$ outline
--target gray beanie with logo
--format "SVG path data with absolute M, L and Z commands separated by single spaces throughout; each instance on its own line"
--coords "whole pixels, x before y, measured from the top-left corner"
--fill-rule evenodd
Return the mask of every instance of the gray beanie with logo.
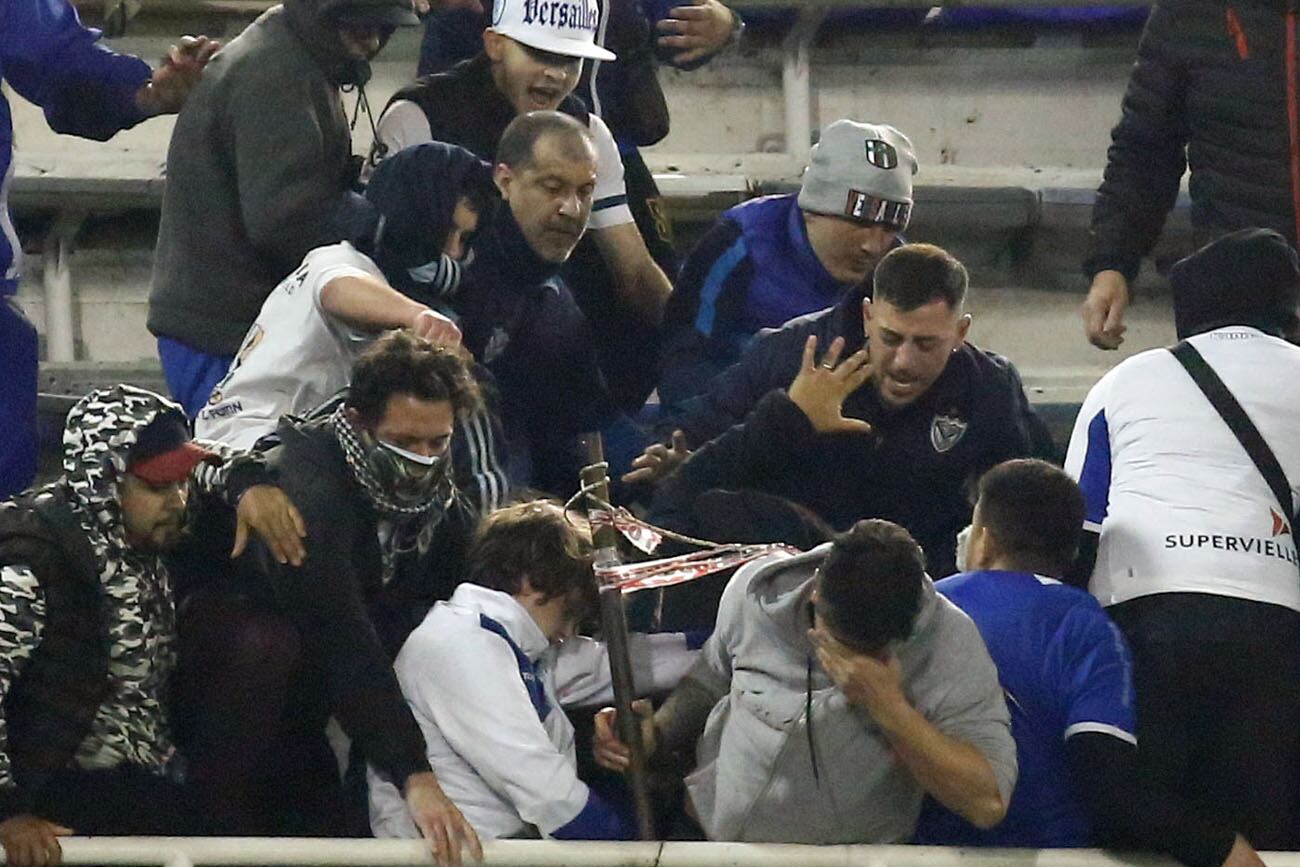
M 844 217 L 863 222 L 885 222 L 901 230 L 906 227 L 913 202 L 912 176 L 917 172 L 918 166 L 912 143 L 902 132 L 889 125 L 861 123 L 845 119 L 836 121 L 825 128 L 817 145 L 813 147 L 798 197 L 798 204 L 804 210 L 820 214 Z

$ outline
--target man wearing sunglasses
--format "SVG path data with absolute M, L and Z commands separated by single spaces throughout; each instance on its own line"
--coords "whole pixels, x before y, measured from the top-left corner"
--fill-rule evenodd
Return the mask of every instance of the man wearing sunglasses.
M 665 412 L 672 413 L 684 401 L 704 391 L 712 379 L 737 360 L 759 329 L 779 327 L 790 319 L 832 306 L 847 292 L 867 281 L 879 259 L 900 242 L 899 235 L 907 226 L 912 208 L 912 178 L 918 166 L 910 139 L 892 126 L 844 120 L 828 125 L 813 152 L 799 192 L 750 200 L 726 211 L 685 260 L 666 314 L 666 341 L 658 393 Z

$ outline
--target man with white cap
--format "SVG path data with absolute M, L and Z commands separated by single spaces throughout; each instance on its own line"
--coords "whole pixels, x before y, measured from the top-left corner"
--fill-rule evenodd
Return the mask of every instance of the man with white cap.
M 912 178 L 918 167 L 911 140 L 893 126 L 841 119 L 828 126 L 813 151 L 799 192 L 749 200 L 725 212 L 685 261 L 666 315 L 668 324 L 659 397 L 666 410 L 703 391 L 716 375 L 736 361 L 759 329 L 778 327 L 792 318 L 834 305 L 845 292 L 868 279 L 877 261 L 898 242 L 898 234 L 906 228 L 912 208 Z
M 494 4 L 492 24 L 483 32 L 483 52 L 443 73 L 421 77 L 395 95 L 380 117 L 371 165 L 402 148 L 431 139 L 457 144 L 491 161 L 505 128 L 516 115 L 539 110 L 556 110 L 571 115 L 590 129 L 597 152 L 597 174 L 589 227 L 593 240 L 584 239 L 576 254 L 585 263 L 583 268 L 570 268 L 565 275 L 581 307 L 593 320 L 597 335 L 613 334 L 600 349 L 605 372 L 626 363 L 626 337 L 631 326 L 657 329 L 673 286 L 650 254 L 628 206 L 621 157 L 609 127 L 574 95 L 585 59 L 612 61 L 616 55 L 596 44 L 599 13 L 595 0 L 500 0 Z M 627 403 L 641 403 L 654 379 L 649 380 L 637 401 L 630 385 Z M 596 256 L 585 256 L 582 249 L 594 243 Z M 609 303 L 611 285 L 618 303 Z

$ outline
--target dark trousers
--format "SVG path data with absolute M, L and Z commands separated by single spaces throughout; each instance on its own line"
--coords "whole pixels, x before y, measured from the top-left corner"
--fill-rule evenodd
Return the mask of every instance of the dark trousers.
M 1185 796 L 1191 810 L 1232 825 L 1259 849 L 1295 849 L 1300 834 L 1300 614 L 1279 606 L 1205 594 L 1169 593 L 1135 599 L 1107 609 L 1132 646 L 1141 766 L 1169 791 Z
M 38 448 L 37 406 L 38 354 L 38 336 L 35 327 L 27 320 L 11 297 L 0 296 L 0 500 L 16 495 L 33 484 L 37 470 Z
M 304 687 L 302 642 L 291 621 L 230 592 L 203 590 L 191 594 L 182 605 L 178 620 L 179 646 L 175 710 L 176 738 L 189 763 L 188 778 L 202 811 L 222 834 L 255 835 L 327 836 L 342 833 L 346 823 L 341 785 L 335 760 L 323 733 L 329 702 L 322 696 L 309 703 L 314 712 L 302 712 L 305 705 L 298 694 Z

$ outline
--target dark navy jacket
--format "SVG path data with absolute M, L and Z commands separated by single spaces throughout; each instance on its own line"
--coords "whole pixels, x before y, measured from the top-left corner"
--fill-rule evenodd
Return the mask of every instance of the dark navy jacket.
M 47 122 L 54 131 L 103 141 L 145 118 L 135 103 L 135 94 L 151 75 L 150 65 L 135 57 L 116 54 L 98 42 L 100 31 L 81 26 L 74 8 L 65 0 L 8 0 L 0 5 L 0 77 L 25 98 L 43 108 Z M 0 234 L 0 298 L 17 292 L 16 239 L 6 213 Z M 0 96 L 0 178 L 0 207 L 6 210 L 13 151 L 12 122 L 8 103 Z
M 850 288 L 836 282 L 813 252 L 795 193 L 749 200 L 726 211 L 697 245 L 683 265 L 666 316 L 668 331 L 664 353 L 664 370 L 659 387 L 660 402 L 668 413 L 676 410 L 683 401 L 703 391 L 722 370 L 736 362 L 759 329 L 779 327 L 790 319 L 831 306 Z
M 717 380 L 708 394 L 692 403 L 693 414 L 677 419 L 693 447 L 714 437 L 663 483 L 654 500 L 653 518 L 677 529 L 689 529 L 691 506 L 698 495 L 712 489 L 757 490 L 789 499 L 811 509 L 837 529 L 845 529 L 860 518 L 880 517 L 905 526 L 925 549 L 931 574 L 938 578 L 954 571 L 956 534 L 969 522 L 971 511 L 965 485 L 1000 461 L 1041 453 L 1051 440 L 1027 401 L 1018 373 L 1009 360 L 966 343 L 955 352 L 940 378 L 915 403 L 896 409 L 884 405 L 871 385 L 861 387 L 844 401 L 844 415 L 868 421 L 875 428 L 871 435 L 819 435 L 784 392 L 799 370 L 803 343 L 811 333 L 825 346 L 836 336 L 846 337 L 846 354 L 864 345 L 859 289 L 834 307 L 793 321 L 758 338 L 740 363 Z

